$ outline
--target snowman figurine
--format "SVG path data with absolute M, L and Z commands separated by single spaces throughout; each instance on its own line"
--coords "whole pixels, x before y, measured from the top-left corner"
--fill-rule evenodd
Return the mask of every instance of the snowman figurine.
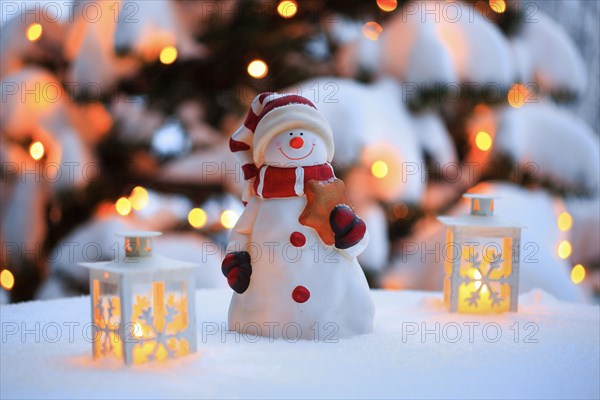
M 229 309 L 229 329 L 243 333 L 277 338 L 317 340 L 327 341 L 372 332 L 374 308 L 366 279 L 356 258 L 366 247 L 368 240 L 365 224 L 348 205 L 343 182 L 336 179 L 331 165 L 334 149 L 331 127 L 312 102 L 301 96 L 289 94 L 263 93 L 255 98 L 243 125 L 232 135 L 230 148 L 241 160 L 246 185 L 243 196 L 246 207 L 231 234 L 221 269 L 234 292 Z

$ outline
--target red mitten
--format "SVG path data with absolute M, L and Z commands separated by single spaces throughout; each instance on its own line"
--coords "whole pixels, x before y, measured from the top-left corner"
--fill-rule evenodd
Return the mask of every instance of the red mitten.
M 227 278 L 229 286 L 237 293 L 244 293 L 250 284 L 250 277 L 252 273 L 252 270 L 250 254 L 246 251 L 238 251 L 227 254 L 222 263 L 222 272 Z
M 332 211 L 330 215 L 330 225 L 335 237 L 335 246 L 340 249 L 346 249 L 352 247 L 362 240 L 366 232 L 366 225 L 354 212 L 348 205 L 337 205 Z

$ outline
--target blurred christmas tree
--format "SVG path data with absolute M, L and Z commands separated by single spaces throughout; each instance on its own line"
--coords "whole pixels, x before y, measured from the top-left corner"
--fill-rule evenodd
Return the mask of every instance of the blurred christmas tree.
M 599 214 L 599 157 L 597 133 L 566 109 L 590 92 L 585 64 L 572 40 L 535 2 L 487 1 L 306 0 L 260 1 L 123 1 L 115 2 L 75 1 L 68 10 L 52 8 L 42 1 L 3 8 L 0 73 L 2 81 L 1 143 L 2 175 L 0 199 L 3 283 L 15 300 L 85 291 L 85 278 L 75 266 L 76 261 L 111 258 L 112 233 L 123 228 L 154 229 L 168 232 L 163 245 L 170 251 L 204 263 L 198 278 L 201 286 L 223 286 L 218 277 L 221 244 L 240 213 L 241 173 L 227 147 L 229 136 L 239 125 L 251 100 L 261 91 L 296 91 L 313 101 L 332 123 L 336 144 L 335 164 L 347 183 L 350 198 L 369 226 L 372 243 L 361 259 L 374 286 L 434 288 L 437 276 L 424 266 L 437 265 L 406 244 L 434 245 L 441 231 L 431 216 L 460 209 L 460 194 L 471 189 L 497 191 L 522 202 L 523 217 L 549 229 L 533 229 L 530 239 L 537 244 L 545 266 L 524 277 L 563 298 L 581 298 L 581 291 L 573 286 L 567 275 L 574 264 L 584 264 L 590 274 L 598 266 Z M 577 1 L 581 16 L 589 9 L 598 16 L 598 6 Z M 599 103 L 597 75 L 594 80 L 596 107 Z

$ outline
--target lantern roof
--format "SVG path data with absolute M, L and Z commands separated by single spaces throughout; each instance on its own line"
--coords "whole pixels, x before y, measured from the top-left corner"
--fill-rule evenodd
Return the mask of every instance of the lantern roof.
M 196 268 L 197 264 L 172 259 L 158 254 L 153 253 L 153 238 L 161 235 L 161 232 L 143 231 L 118 232 L 116 236 L 125 238 L 124 248 L 114 260 L 101 262 L 79 263 L 80 266 L 94 270 L 99 270 L 123 274 L 145 273 L 150 271 L 186 269 Z
M 523 226 L 512 221 L 506 220 L 499 216 L 494 214 L 494 200 L 498 199 L 501 197 L 491 195 L 477 194 L 464 194 L 463 197 L 471 200 L 470 214 L 455 216 L 439 216 L 438 220 L 448 226 L 464 226 L 498 228 L 522 228 Z

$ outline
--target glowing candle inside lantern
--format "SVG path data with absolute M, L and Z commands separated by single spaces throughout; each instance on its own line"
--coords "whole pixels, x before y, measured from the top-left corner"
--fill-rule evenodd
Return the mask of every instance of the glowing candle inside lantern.
M 141 324 L 136 322 L 135 324 L 134 322 L 134 327 L 133 332 L 136 337 L 138 337 L 138 338 L 143 336 L 143 329 Z
M 113 261 L 96 263 L 82 263 L 81 265 L 90 269 L 92 320 L 95 327 L 95 334 L 92 346 L 94 358 L 113 356 L 124 361 L 128 365 L 155 361 L 160 361 L 185 355 L 196 351 L 195 294 L 195 265 L 152 254 L 153 238 L 159 236 L 160 232 L 145 232 L 135 231 L 122 234 L 125 239 L 125 257 L 117 255 Z
M 471 215 L 455 217 L 438 217 L 441 221 L 449 227 L 447 234 L 447 248 L 449 252 L 445 254 L 444 301 L 451 312 L 472 313 L 499 313 L 507 311 L 517 311 L 518 293 L 518 275 L 519 267 L 518 252 L 520 237 L 520 227 L 507 222 L 494 216 L 494 198 L 490 196 L 472 194 L 464 196 L 471 200 Z

